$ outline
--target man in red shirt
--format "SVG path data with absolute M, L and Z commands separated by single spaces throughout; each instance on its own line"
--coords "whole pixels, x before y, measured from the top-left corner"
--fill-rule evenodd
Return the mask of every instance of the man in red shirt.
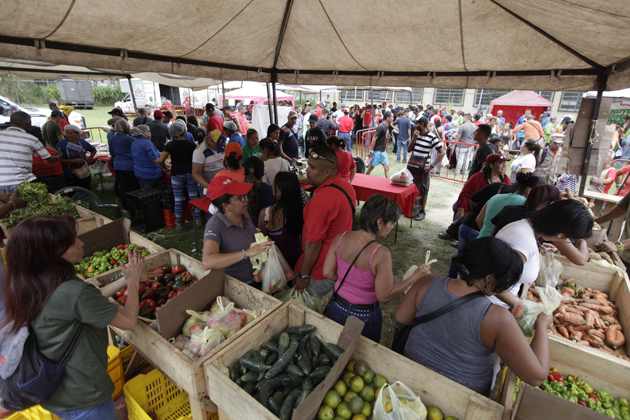
M 312 197 L 304 209 L 304 225 L 302 235 L 302 243 L 303 253 L 295 266 L 299 274 L 296 280 L 295 287 L 300 290 L 310 287 L 322 297 L 332 289 L 335 282 L 324 277 L 322 270 L 325 258 L 329 248 L 337 234 L 344 231 L 351 231 L 354 217 L 356 194 L 351 184 L 339 176 L 337 172 L 337 158 L 335 152 L 332 148 L 326 146 L 316 148 L 308 155 L 307 180 L 316 188 Z
M 363 127 L 364 129 L 369 128 L 372 121 L 373 111 L 372 112 L 372 107 L 371 105 L 367 105 L 365 110 L 362 114 L 361 117 L 363 120 Z
M 224 120 L 215 112 L 215 106 L 211 103 L 206 103 L 206 112 L 209 117 L 208 122 L 206 127 L 206 131 L 208 135 L 216 129 L 220 131 L 224 134 L 223 129 Z
M 347 110 L 344 110 L 344 115 L 339 118 L 338 123 L 339 124 L 338 137 L 344 141 L 346 145 L 346 150 L 352 154 L 352 139 L 351 132 L 353 128 L 354 124 L 353 120 L 349 116 Z

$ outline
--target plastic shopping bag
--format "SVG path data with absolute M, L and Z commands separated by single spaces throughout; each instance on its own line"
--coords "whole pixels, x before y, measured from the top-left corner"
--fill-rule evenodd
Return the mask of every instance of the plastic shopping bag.
M 392 185 L 405 186 L 405 187 L 410 186 L 413 182 L 413 176 L 409 170 L 405 168 L 405 169 L 395 173 L 391 176 L 391 180 L 390 182 Z
M 301 291 L 294 287 L 275 295 L 275 297 L 285 303 L 291 300 L 298 302 L 310 309 L 311 309 L 323 314 L 327 304 L 330 299 L 331 293 L 327 294 L 324 298 L 320 297 L 313 289 L 309 287 Z
M 226 299 L 225 300 L 217 298 L 216 306 L 213 305 L 214 310 L 211 314 L 212 319 L 208 321 L 207 328 L 216 328 L 222 333 L 225 338 L 229 338 L 241 329 L 246 322 L 247 316 L 244 312 L 234 308 L 234 303 Z M 230 302 L 226 305 L 224 305 L 225 301 Z
M 373 409 L 373 420 L 426 420 L 427 414 L 427 409 L 418 396 L 409 388 L 403 383 L 398 381 L 391 385 L 387 384 L 382 387 Z
M 197 357 L 203 357 L 211 351 L 224 340 L 224 336 L 218 328 L 211 328 L 205 327 L 204 329 L 195 331 L 191 337 L 188 349 Z
M 557 291 L 556 286 L 563 268 L 562 264 L 556 260 L 552 253 L 543 253 L 540 258 L 540 270 L 538 278 L 538 282 L 543 287 L 537 286 L 536 288 L 541 299 L 541 303 L 534 302 L 530 301 L 525 298 L 528 288 L 524 286 L 520 302 L 523 311 L 522 315 L 515 318 L 517 322 L 526 337 L 533 337 L 535 323 L 537 318 L 540 313 L 544 313 L 551 316 L 559 306 L 563 296 Z
M 287 283 L 289 281 L 295 278 L 295 274 L 280 252 L 275 243 L 269 251 L 268 258 L 262 269 L 263 273 L 262 286 L 262 291 L 266 293 L 275 293 L 281 291 Z

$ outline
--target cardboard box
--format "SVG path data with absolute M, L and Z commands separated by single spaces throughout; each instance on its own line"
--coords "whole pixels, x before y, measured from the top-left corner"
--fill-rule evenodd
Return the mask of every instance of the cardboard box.
M 269 315 L 232 345 L 221 350 L 204 366 L 207 380 L 210 397 L 219 409 L 219 415 L 222 420 L 258 419 L 277 420 L 276 416 L 260 404 L 229 378 L 228 367 L 232 367 L 250 348 L 259 348 L 264 341 L 277 339 L 281 333 L 291 326 L 310 324 L 315 326 L 314 334 L 323 342 L 338 342 L 343 346 L 340 336 L 344 327 L 309 309 L 295 302 L 288 302 Z M 451 415 L 461 420 L 471 420 L 475 419 L 494 420 L 501 419 L 504 411 L 501 405 L 466 388 L 362 336 L 357 341 L 353 352 L 349 346 L 343 355 L 344 359 L 364 360 L 376 374 L 384 374 L 390 383 L 400 380 L 412 389 L 427 406 L 434 405 L 440 407 L 446 416 Z M 345 365 L 339 371 L 336 364 L 335 369 L 325 378 L 326 383 L 317 387 L 308 399 L 303 402 L 293 414 L 292 420 L 313 420 L 326 392 L 338 379 Z M 350 338 L 357 334 L 358 327 L 352 326 L 347 322 L 344 334 Z
M 572 130 L 567 130 L 569 134 L 565 137 L 569 139 L 569 144 L 565 140 L 565 145 L 578 148 L 585 148 L 590 138 L 592 125 L 593 116 L 596 100 L 593 98 L 583 98 L 574 126 Z M 601 102 L 596 127 L 596 131 L 597 137 L 601 137 L 604 133 L 606 127 L 608 123 L 608 118 L 612 104 L 612 98 L 603 98 Z
M 205 418 L 203 411 L 216 412 L 218 408 L 207 398 L 208 392 L 202 365 L 219 351 L 233 343 L 282 305 L 280 301 L 232 277 L 225 275 L 223 270 L 212 270 L 183 293 L 170 300 L 162 307 L 157 310 L 156 315 L 159 333 L 140 321 L 133 330 L 128 331 L 112 328 L 112 330 L 132 346 L 151 364 L 157 368 L 177 386 L 189 394 L 192 414 L 194 420 Z M 224 341 L 206 356 L 194 360 L 175 348 L 167 339 L 178 335 L 189 316 L 185 310 L 203 311 L 209 308 L 219 295 L 226 297 L 235 303 L 236 307 L 244 309 L 262 309 L 266 311 L 259 317 L 245 326 L 234 335 Z

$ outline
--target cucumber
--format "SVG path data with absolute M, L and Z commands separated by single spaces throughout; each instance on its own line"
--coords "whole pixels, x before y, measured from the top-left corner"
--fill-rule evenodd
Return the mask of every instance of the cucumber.
M 262 344 L 262 348 L 267 350 L 270 352 L 280 353 L 280 350 L 278 345 L 274 343 L 270 342 L 265 342 Z
M 343 352 L 343 349 L 342 349 L 334 344 L 330 343 L 326 343 L 323 347 L 323 352 L 333 360 L 336 361 L 340 356 Z
M 287 375 L 278 375 L 271 379 L 266 382 L 261 388 L 258 397 L 258 401 L 268 409 L 269 398 L 271 395 L 272 391 L 281 385 L 286 376 Z
M 252 354 L 252 359 L 256 360 L 257 361 L 265 363 L 264 362 L 264 357 L 261 357 L 260 353 L 257 351 L 253 351 Z
M 310 373 L 309 378 L 314 379 L 324 379 L 327 375 L 330 372 L 331 368 L 330 366 L 320 366 L 314 370 Z
M 330 359 L 326 354 L 322 353 L 321 353 L 318 358 L 321 365 L 329 365 L 330 363 Z
M 269 352 L 268 350 L 263 348 L 259 352 L 259 356 L 261 357 L 261 361 L 265 362 L 267 355 L 268 357 Z
M 238 386 L 242 387 L 244 383 L 241 378 L 242 377 L 237 377 L 235 381 L 234 381 Z
M 286 378 L 285 378 L 283 382 L 283 386 L 287 386 L 293 389 L 297 388 L 301 388 L 303 382 L 305 378 L 299 376 L 291 375 L 293 374 L 288 374 Z
M 304 376 L 302 369 L 295 365 L 291 363 L 286 368 L 286 372 L 289 374 L 302 377 Z
M 296 399 L 295 408 L 296 408 L 309 396 L 312 391 L 314 387 L 313 382 L 310 378 L 306 378 L 302 384 L 302 390 L 297 400 Z
M 273 378 L 285 369 L 288 365 L 296 352 L 299 345 L 298 341 L 292 341 L 288 349 L 278 360 L 271 369 L 266 372 L 265 377 L 268 378 Z M 269 367 L 265 365 L 265 367 Z
M 280 355 L 284 354 L 289 347 L 290 345 L 290 341 L 288 333 L 285 332 L 281 334 L 278 342 L 278 346 L 279 350 L 278 352 Z
M 237 362 L 237 367 L 238 365 L 239 370 L 236 370 L 235 372 L 237 376 L 245 374 L 248 371 L 246 367 L 241 364 L 239 363 L 241 362 Z
M 256 389 L 259 390 L 260 390 L 265 383 L 269 381 L 269 379 L 264 379 L 256 383 Z
M 247 352 L 244 357 L 257 360 L 255 355 L 257 352 L 258 351 L 254 348 Z
M 281 407 L 283 402 L 284 402 L 284 396 L 282 392 L 280 391 L 278 391 L 274 393 L 271 398 L 272 398 L 275 400 L 279 407 Z
M 299 335 L 303 335 L 308 334 L 314 330 L 315 328 L 314 326 L 309 324 L 304 324 L 306 325 L 291 327 L 286 330 L 286 333 L 290 334 Z
M 243 390 L 249 394 L 252 395 L 255 390 L 255 384 L 251 383 L 247 383 L 243 385 Z
M 295 389 L 289 393 L 283 403 L 278 417 L 281 420 L 290 420 L 296 400 L 300 396 L 301 390 L 299 389 Z
M 321 352 L 321 343 L 317 337 L 314 334 L 310 336 L 310 341 L 309 341 L 312 354 L 317 357 Z
M 258 373 L 260 372 L 264 372 L 270 369 L 271 369 L 271 367 L 266 365 L 262 362 L 251 358 L 244 357 L 240 359 L 239 360 L 240 364 L 250 370 Z
M 241 381 L 242 381 L 246 383 L 256 383 L 259 375 L 259 373 L 254 371 L 251 371 L 240 377 Z
M 306 375 L 310 374 L 312 369 L 311 365 L 311 361 L 306 351 L 306 344 L 309 338 L 310 337 L 306 336 L 300 341 L 299 345 L 297 354 L 298 354 L 297 364 L 304 373 Z
M 235 369 L 231 367 L 228 368 L 229 374 L 229 376 L 232 381 L 235 381 L 236 377 Z
M 311 365 L 312 369 L 314 369 L 321 365 L 320 361 L 318 357 L 313 356 L 311 359 Z
M 256 382 L 257 383 L 264 379 L 264 376 L 265 372 L 259 372 L 258 375 Z
M 281 391 L 277 391 L 277 392 L 273 394 L 273 396 L 269 398 L 269 402 L 268 400 L 270 410 L 277 416 L 278 416 L 281 408 L 284 401 L 284 396 L 282 392 Z
M 274 352 L 269 352 L 269 353 L 265 360 L 265 364 L 271 366 L 278 360 L 278 353 Z

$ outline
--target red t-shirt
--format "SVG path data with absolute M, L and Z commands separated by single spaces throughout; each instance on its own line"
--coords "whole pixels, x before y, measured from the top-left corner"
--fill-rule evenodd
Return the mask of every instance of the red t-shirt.
M 339 126 L 339 132 L 344 133 L 349 133 L 351 132 L 354 125 L 353 120 L 347 115 L 343 115 L 343 116 L 339 118 L 338 122 Z
M 373 114 L 372 110 L 366 110 L 364 116 L 363 126 L 369 126 L 372 120 L 372 116 Z
M 241 134 L 244 136 L 248 135 L 247 134 L 247 120 L 245 115 L 243 114 L 238 114 L 238 116 L 240 120 L 241 130 Z
M 350 182 L 350 171 L 354 168 L 356 168 L 356 164 L 350 152 L 342 150 L 335 151 L 338 160 L 337 171 L 340 177 Z
M 488 185 L 486 181 L 485 176 L 482 172 L 478 172 L 471 176 L 468 180 L 464 185 L 461 191 L 456 204 L 458 208 L 463 208 L 465 214 L 470 211 L 469 204 L 469 200 L 472 195 L 483 188 Z M 503 183 L 511 185 L 511 182 L 508 175 L 504 175 Z
M 614 179 L 616 178 L 617 174 L 616 169 L 612 167 L 607 170 L 606 179 L 613 179 L 613 182 L 610 183 L 606 185 L 604 189 L 604 193 L 607 194 L 614 183 Z
M 322 117 L 322 108 L 319 106 L 317 106 L 316 109 L 316 113 L 319 119 L 320 118 Z
M 306 241 L 322 244 L 320 251 L 310 273 L 315 281 L 325 279 L 322 271 L 325 258 L 329 248 L 338 233 L 352 230 L 353 215 L 351 206 L 346 196 L 335 188 L 326 186 L 332 184 L 340 186 L 350 196 L 353 207 L 356 202 L 356 194 L 351 184 L 337 175 L 326 181 L 316 189 L 312 197 L 304 209 L 304 223 L 302 237 L 302 248 L 305 248 Z M 304 252 L 296 264 L 296 270 L 300 272 L 304 256 Z
M 630 180 L 629 180 L 625 182 L 625 183 L 622 187 L 620 194 L 615 194 L 624 197 L 630 190 Z M 617 176 L 622 175 L 623 175 L 622 180 L 622 182 L 626 180 L 626 176 L 630 171 L 630 166 L 625 166 L 625 167 L 618 171 L 617 172 Z
M 223 132 L 223 127 L 224 119 L 219 116 L 215 112 L 209 119 L 207 125 L 207 134 L 209 134 L 216 129 L 221 130 L 219 131 Z

